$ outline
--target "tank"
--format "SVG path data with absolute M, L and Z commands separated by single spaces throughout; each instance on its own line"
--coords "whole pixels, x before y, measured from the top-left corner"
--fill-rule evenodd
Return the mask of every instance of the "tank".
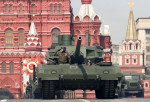
M 129 97 L 133 96 L 140 97 L 144 97 L 144 90 L 143 85 L 141 80 L 142 78 L 142 74 L 139 74 L 135 71 L 127 71 L 123 72 L 123 77 L 120 83 L 120 85 L 118 84 L 119 85 L 118 89 L 119 87 L 118 93 L 119 97 Z
M 99 46 L 95 43 L 94 46 L 81 46 L 82 38 L 83 37 L 78 37 L 77 46 L 74 46 L 70 35 L 59 35 L 59 42 L 57 46 L 52 46 L 48 48 L 48 53 L 46 58 L 47 62 L 46 64 L 41 64 L 38 66 L 37 71 L 34 71 L 33 76 L 33 80 L 31 81 L 32 85 L 32 91 L 31 93 L 33 98 L 51 99 L 55 99 L 55 97 L 56 91 L 63 90 L 79 90 L 77 89 L 86 90 L 95 90 L 96 96 L 96 98 L 101 99 L 110 99 L 115 98 L 115 90 L 117 87 L 118 81 L 122 80 L 121 79 L 121 71 L 119 67 L 115 66 L 110 62 L 103 62 L 104 55 L 103 48 L 104 47 Z M 62 47 L 66 47 L 66 50 L 69 54 L 71 58 L 71 63 L 60 64 L 58 63 L 59 57 L 54 54 Z M 91 64 L 89 65 L 86 63 L 90 60 Z

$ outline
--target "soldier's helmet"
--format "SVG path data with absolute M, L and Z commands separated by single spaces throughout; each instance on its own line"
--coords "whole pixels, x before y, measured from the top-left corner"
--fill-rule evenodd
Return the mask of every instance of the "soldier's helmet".
M 62 50 L 63 48 L 63 52 L 66 52 L 66 47 L 61 47 Z
M 27 80 L 27 85 L 29 85 L 29 82 Z
M 91 63 L 91 60 L 89 60 L 87 61 Z

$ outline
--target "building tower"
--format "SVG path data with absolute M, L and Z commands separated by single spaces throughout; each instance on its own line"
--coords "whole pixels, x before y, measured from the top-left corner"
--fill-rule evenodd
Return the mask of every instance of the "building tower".
M 96 14 L 93 7 L 91 3 L 92 3 L 92 0 L 81 0 L 82 4 L 77 15 L 75 15 L 73 20 L 74 26 L 74 33 L 75 39 L 75 43 L 76 45 L 78 36 L 82 36 L 83 39 L 82 44 L 82 45 L 87 46 L 93 46 L 94 43 L 98 43 L 100 46 L 100 27 L 101 25 L 100 16 Z
M 111 62 L 111 56 L 112 52 L 111 47 L 112 45 L 110 33 L 109 25 L 104 25 L 104 31 L 103 33 L 101 29 L 100 28 L 101 33 L 100 34 L 100 44 L 103 48 L 105 56 L 104 61 L 107 62 Z
M 129 4 L 129 5 L 131 9 L 130 8 L 130 13 L 128 23 L 126 35 L 125 41 L 124 39 L 121 45 L 120 44 L 119 53 L 119 58 L 120 62 L 119 63 L 122 73 L 124 72 L 122 71 L 137 71 L 137 73 L 145 73 L 143 57 L 143 50 L 141 45 L 141 41 L 139 40 L 138 39 L 138 35 L 137 35 L 135 23 L 134 18 L 133 12 L 132 8 L 134 4 L 131 0 Z
M 25 50 L 28 51 L 41 51 L 41 42 L 39 42 L 38 33 L 37 35 L 36 29 L 34 23 L 35 22 L 31 22 L 30 28 L 29 32 L 27 36 L 27 41 L 24 46 L 25 46 Z

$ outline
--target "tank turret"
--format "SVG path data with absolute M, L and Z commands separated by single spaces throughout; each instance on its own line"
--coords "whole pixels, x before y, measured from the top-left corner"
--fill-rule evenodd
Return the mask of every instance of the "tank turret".
M 73 64 L 75 63 L 80 64 L 87 63 L 88 59 L 89 60 L 93 63 L 97 63 L 103 61 L 104 56 L 104 52 L 102 47 L 98 45 L 94 46 L 81 46 L 82 37 L 80 35 L 78 38 L 77 44 L 75 47 L 73 42 L 72 44 L 73 37 L 72 39 L 71 35 L 59 35 L 59 39 L 58 44 L 57 46 L 52 46 L 48 48 L 48 54 L 46 58 L 47 61 L 53 63 L 55 63 L 56 64 L 58 60 L 58 56 L 54 56 L 55 53 L 60 49 L 62 48 L 60 47 L 66 47 L 66 51 L 68 52 L 71 57 L 71 63 Z

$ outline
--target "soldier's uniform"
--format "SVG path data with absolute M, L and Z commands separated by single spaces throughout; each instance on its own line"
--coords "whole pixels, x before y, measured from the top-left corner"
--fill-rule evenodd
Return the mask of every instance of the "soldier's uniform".
M 67 63 L 69 59 L 69 64 L 71 61 L 70 57 L 68 53 L 69 52 L 60 52 L 57 54 L 59 57 L 59 63 Z
M 57 54 L 57 51 L 55 55 L 59 56 L 59 58 L 58 62 L 61 64 L 69 63 L 68 62 L 68 60 L 70 64 L 71 63 L 71 59 L 69 53 L 65 51 L 61 52 L 58 53 Z

